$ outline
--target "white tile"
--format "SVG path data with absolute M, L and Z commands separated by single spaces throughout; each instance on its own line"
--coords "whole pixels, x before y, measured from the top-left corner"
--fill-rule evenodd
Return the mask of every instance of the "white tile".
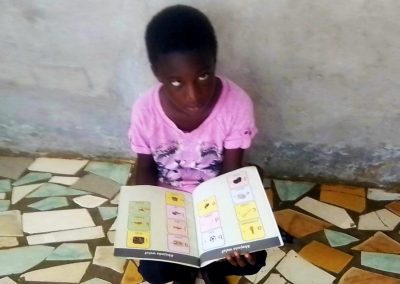
M 270 248 L 272 249 L 267 249 L 267 252 L 266 265 L 261 268 L 258 272 L 258 273 L 252 275 L 246 276 L 247 279 L 255 283 L 256 283 L 265 277 L 275 266 L 285 255 L 285 251 L 284 253 L 280 248 Z
M 315 215 L 326 221 L 331 223 L 343 229 L 346 229 L 356 227 L 356 225 L 346 211 L 342 208 L 321 202 L 312 198 L 308 197 L 304 197 L 304 198 L 297 202 L 295 205 L 310 213 Z
M 0 248 L 5 248 L 14 247 L 19 245 L 18 239 L 15 237 L 0 237 Z
M 79 179 L 79 177 L 70 177 L 58 176 L 54 176 L 47 182 L 54 183 L 64 185 L 71 185 L 78 181 Z
M 108 199 L 91 195 L 84 195 L 86 196 L 81 196 L 74 198 L 73 199 L 74 202 L 82 207 L 89 208 L 94 208 L 99 206 L 108 201 Z
M 10 210 L 12 211 L 8 211 L 0 212 L 0 236 L 9 237 L 14 237 L 23 236 L 22 228 L 21 213 L 19 210 Z
M 9 277 L 5 277 L 0 279 L 0 284 L 18 284 L 10 278 Z
M 99 278 L 93 278 L 89 280 L 81 283 L 82 284 L 112 284 L 112 283 Z
M 369 188 L 368 190 L 367 197 L 368 199 L 378 201 L 379 201 L 400 200 L 400 193 L 396 192 L 388 192 L 388 191 L 384 189 L 374 188 Z
M 66 210 L 59 210 L 39 212 L 25 213 L 22 215 L 23 227 L 23 231 L 30 234 L 40 233 L 73 229 L 96 226 L 92 219 L 87 209 L 68 209 Z
M 108 231 L 107 233 L 107 237 L 110 243 L 113 244 L 114 244 L 115 240 L 115 236 L 116 232 L 114 231 Z
M 110 268 L 119 273 L 123 273 L 124 271 L 124 267 L 126 260 L 125 258 L 117 257 L 114 256 L 114 247 L 112 246 L 97 246 L 96 248 L 95 255 L 93 259 L 93 264 Z
M 118 205 L 119 204 L 119 200 L 120 194 L 119 192 L 110 202 L 111 204 Z
M 394 214 L 386 209 L 382 209 L 375 211 L 359 216 L 358 230 L 380 230 L 384 231 L 393 230 L 400 222 L 400 217 Z
M 277 273 L 271 273 L 271 274 L 266 280 L 263 284 L 283 284 L 290 283 L 286 281 L 286 279 L 279 274 Z
M 70 159 L 48 158 L 38 158 L 27 168 L 31 171 L 46 172 L 57 174 L 74 175 L 88 163 L 88 160 L 76 160 Z
M 39 184 L 34 184 L 21 186 L 13 187 L 11 201 L 12 204 L 15 204 L 23 198 L 29 194 L 36 189 L 40 187 L 43 183 L 37 183 Z
M 29 245 L 42 244 L 61 242 L 75 241 L 86 240 L 96 239 L 105 237 L 102 226 L 97 226 L 95 227 L 83 228 L 79 229 L 69 230 L 57 232 L 48 233 L 44 234 L 31 235 L 26 237 Z
M 287 254 L 279 264 L 276 268 L 284 277 L 290 281 L 295 284 L 329 284 L 334 282 L 335 277 L 307 261 L 300 256 L 295 251 L 291 250 Z
M 66 264 L 33 271 L 22 274 L 21 277 L 26 281 L 48 282 L 55 283 L 79 283 L 86 271 L 90 263 L 91 262 L 80 262 L 78 263 Z

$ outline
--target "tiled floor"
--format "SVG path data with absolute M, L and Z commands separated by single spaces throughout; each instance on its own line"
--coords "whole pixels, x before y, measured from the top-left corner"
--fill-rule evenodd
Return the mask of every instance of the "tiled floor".
M 143 281 L 137 270 L 137 263 L 112 257 L 113 229 L 118 201 L 119 186 L 126 184 L 133 161 L 103 162 L 94 161 L 15 157 L 2 157 L 0 159 L 0 284 L 19 283 L 139 283 Z M 286 242 L 283 247 L 269 250 L 266 266 L 256 275 L 241 277 L 229 277 L 229 283 L 267 283 L 271 284 L 288 283 L 400 283 L 400 237 L 399 233 L 400 213 L 400 193 L 339 185 L 325 185 L 303 182 L 272 180 L 265 180 L 266 191 L 279 225 L 287 234 L 283 234 Z

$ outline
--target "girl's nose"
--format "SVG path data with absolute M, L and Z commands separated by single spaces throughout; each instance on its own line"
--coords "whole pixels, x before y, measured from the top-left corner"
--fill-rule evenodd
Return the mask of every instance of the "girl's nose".
M 187 94 L 188 102 L 189 104 L 194 107 L 198 106 L 199 102 L 200 95 L 199 90 L 195 85 L 189 85 L 188 88 L 188 96 Z

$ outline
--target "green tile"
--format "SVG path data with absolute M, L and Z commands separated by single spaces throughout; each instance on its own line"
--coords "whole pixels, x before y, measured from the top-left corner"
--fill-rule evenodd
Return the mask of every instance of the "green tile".
M 0 180 L 0 193 L 10 192 L 12 189 L 11 185 L 11 181 L 8 179 L 4 179 Z
M 343 246 L 349 244 L 353 242 L 359 241 L 360 240 L 350 235 L 343 233 L 327 229 L 325 229 L 324 232 L 327 239 L 331 247 L 336 247 Z
M 103 220 L 108 220 L 116 217 L 117 215 L 117 207 L 98 207 L 100 214 Z
M 295 182 L 283 180 L 273 180 L 275 185 L 276 190 L 279 196 L 280 200 L 285 201 L 292 201 L 297 199 L 301 196 L 305 194 L 312 189 L 315 185 L 315 183 L 305 182 Z
M 35 183 L 43 181 L 46 181 L 50 179 L 52 175 L 50 173 L 46 173 L 30 172 L 19 179 L 13 183 L 13 186 L 19 186 L 28 184 Z
M 27 206 L 41 211 L 51 210 L 52 209 L 59 208 L 63 207 L 68 206 L 68 202 L 66 197 L 50 197 L 46 198 L 36 202 L 29 205 Z
M 79 260 L 89 259 L 93 258 L 89 250 L 88 244 L 84 243 L 63 243 L 58 247 L 48 256 L 46 260 L 51 261 L 58 261 L 75 260 Z
M 87 192 L 70 188 L 60 185 L 48 183 L 46 183 L 38 188 L 37 190 L 27 196 L 32 198 L 35 197 L 40 197 L 59 196 L 70 196 L 83 195 L 88 194 Z
M 0 212 L 7 211 L 10 205 L 10 201 L 8 200 L 0 200 Z
M 27 270 L 35 266 L 43 261 L 54 249 L 53 247 L 49 246 L 38 245 L 36 246 L 31 246 L 21 247 L 9 249 L 0 250 L 0 276 L 22 273 Z
M 390 254 L 385 253 L 365 252 L 361 252 L 361 265 L 365 266 L 379 270 L 388 272 L 400 274 L 400 255 Z
M 121 185 L 126 185 L 127 180 L 128 180 L 131 168 L 131 164 L 118 164 L 106 162 L 99 162 L 93 161 L 89 163 L 85 169 L 85 171 L 107 178 L 108 178 L 120 184 Z

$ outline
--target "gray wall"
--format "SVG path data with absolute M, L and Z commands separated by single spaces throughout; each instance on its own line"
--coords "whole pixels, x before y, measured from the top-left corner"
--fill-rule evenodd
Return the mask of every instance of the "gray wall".
M 219 40 L 219 72 L 238 82 L 254 99 L 259 130 L 250 158 L 262 164 L 270 175 L 283 177 L 314 178 L 372 183 L 383 185 L 397 184 L 400 180 L 400 137 L 399 133 L 400 113 L 400 0 L 343 0 L 195 1 L 180 1 L 198 7 L 210 17 L 215 26 Z M 126 136 L 129 120 L 129 108 L 138 96 L 155 82 L 149 68 L 142 38 L 145 26 L 151 16 L 163 7 L 179 1 L 92 0 L 47 0 L 25 1 L 1 0 L 0 8 L 0 148 L 18 152 L 43 153 L 76 153 L 88 156 L 131 156 Z

